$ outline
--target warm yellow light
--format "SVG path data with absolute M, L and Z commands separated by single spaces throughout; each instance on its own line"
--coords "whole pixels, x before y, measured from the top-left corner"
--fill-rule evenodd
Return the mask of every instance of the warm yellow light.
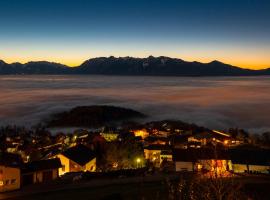
M 213 132 L 214 132 L 221 135 L 228 137 L 230 137 L 230 135 L 216 130 L 213 130 Z
M 226 146 L 229 142 L 229 140 L 225 140 L 224 143 Z
M 118 167 L 118 163 L 116 162 L 113 163 L 113 168 L 117 168 Z
M 141 162 L 141 159 L 139 158 L 137 158 L 136 162 L 139 163 Z
M 144 130 L 135 130 L 134 133 L 136 137 L 142 137 L 143 139 L 149 136 L 149 134 L 146 130 L 142 129 Z
M 0 181 L 0 186 L 4 186 L 4 182 L 2 181 Z

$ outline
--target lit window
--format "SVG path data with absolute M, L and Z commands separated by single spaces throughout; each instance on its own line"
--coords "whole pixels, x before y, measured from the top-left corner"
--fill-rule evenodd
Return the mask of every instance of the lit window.
M 0 181 L 0 187 L 3 186 L 4 186 L 4 182 L 2 181 Z

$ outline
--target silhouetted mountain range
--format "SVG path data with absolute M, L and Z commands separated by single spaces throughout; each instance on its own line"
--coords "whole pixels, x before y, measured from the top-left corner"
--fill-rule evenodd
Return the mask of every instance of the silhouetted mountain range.
M 40 62 L 31 62 L 24 64 L 18 63 L 8 64 L 0 60 L 0 74 L 90 74 L 113 75 L 138 75 L 161 76 L 242 76 L 265 75 L 270 75 L 270 68 L 261 70 L 255 70 L 245 69 L 215 61 L 209 63 L 189 62 L 180 59 L 165 57 L 156 57 L 150 56 L 146 58 L 122 57 L 118 58 L 110 56 L 112 57 L 102 57 L 90 59 L 86 61 L 78 67 L 71 68 L 67 66 L 57 63 L 53 63 L 44 61 Z
M 0 74 L 46 74 L 66 74 L 71 72 L 70 67 L 57 63 L 53 63 L 45 61 L 33 62 L 29 62 L 25 64 L 17 63 L 8 64 L 1 60 L 0 61 Z

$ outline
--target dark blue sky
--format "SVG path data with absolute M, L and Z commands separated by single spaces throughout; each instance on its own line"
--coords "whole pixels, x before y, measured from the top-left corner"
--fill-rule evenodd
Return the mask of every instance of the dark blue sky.
M 257 68 L 270 67 L 270 1 L 264 0 L 179 0 L 124 0 L 23 0 L 0 0 L 0 58 L 10 62 L 18 61 L 25 62 L 32 60 L 48 60 L 60 62 L 72 65 L 76 65 L 89 58 L 99 56 L 134 56 L 143 57 L 151 54 L 156 56 L 163 55 L 181 58 L 188 60 L 196 60 L 206 62 L 216 59 L 229 63 L 246 67 Z

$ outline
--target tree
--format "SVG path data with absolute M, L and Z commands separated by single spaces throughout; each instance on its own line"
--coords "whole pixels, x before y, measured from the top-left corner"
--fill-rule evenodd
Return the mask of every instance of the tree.
M 268 146 L 270 146 L 270 132 L 266 132 L 262 134 L 263 143 Z
M 186 178 L 180 177 L 179 182 L 173 183 L 167 182 L 168 186 L 168 199 L 173 200 L 241 200 L 247 199 L 247 196 L 243 193 L 242 188 L 242 184 L 236 181 L 232 178 L 216 178 L 212 177 L 208 178 L 194 175 L 191 177 L 184 177 Z
M 136 143 L 115 142 L 110 142 L 112 143 L 107 143 L 105 147 L 105 152 L 103 158 L 102 167 L 103 171 L 117 170 L 121 169 L 125 169 L 136 168 L 137 166 L 136 159 L 138 158 L 142 159 L 140 160 L 142 163 L 143 156 L 143 152 L 141 147 Z M 141 162 L 140 165 L 142 164 Z

